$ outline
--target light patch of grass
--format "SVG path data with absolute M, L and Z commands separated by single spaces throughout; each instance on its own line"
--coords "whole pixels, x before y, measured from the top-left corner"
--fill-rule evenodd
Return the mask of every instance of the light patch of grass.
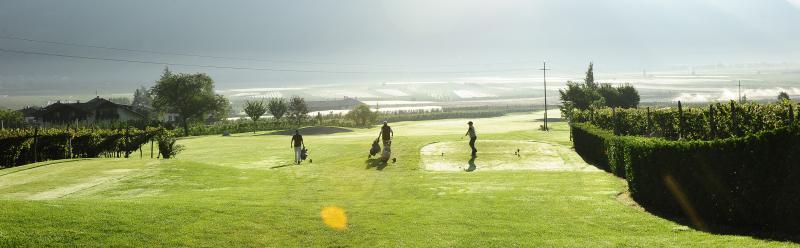
M 565 171 L 591 171 L 598 172 L 597 169 L 579 159 L 575 159 L 576 155 L 567 147 L 542 142 L 503 140 L 488 140 L 478 139 L 476 146 L 479 152 L 477 157 L 471 157 L 471 151 L 467 141 L 451 142 L 437 142 L 424 146 L 421 150 L 421 159 L 422 165 L 426 170 L 439 171 L 510 170 Z

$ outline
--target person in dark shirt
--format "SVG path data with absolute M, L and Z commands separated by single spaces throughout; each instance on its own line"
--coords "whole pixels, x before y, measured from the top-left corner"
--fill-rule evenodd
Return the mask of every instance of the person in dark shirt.
M 302 160 L 301 158 L 302 150 L 304 146 L 303 138 L 301 134 L 300 135 L 299 130 L 295 130 L 295 134 L 292 136 L 291 145 L 293 149 L 294 147 L 295 157 L 295 162 L 296 164 L 300 164 Z
M 475 144 L 477 137 L 474 126 L 472 121 L 470 121 L 468 122 L 468 126 L 469 126 L 466 134 L 464 135 L 470 137 L 470 141 L 469 144 L 472 150 L 471 156 L 475 157 L 477 153 L 477 148 L 476 150 Z
M 383 144 L 385 146 L 390 145 L 390 142 L 393 138 L 393 132 L 391 128 L 388 124 L 388 122 L 384 121 L 378 138 L 382 138 Z

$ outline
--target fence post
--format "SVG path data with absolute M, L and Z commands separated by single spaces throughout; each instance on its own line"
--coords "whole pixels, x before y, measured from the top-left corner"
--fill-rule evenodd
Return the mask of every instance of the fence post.
M 800 122 L 800 114 L 797 114 L 797 118 L 796 122 Z M 798 111 L 800 112 L 800 107 L 798 107 L 797 110 Z
M 650 107 L 648 107 L 646 108 L 647 112 L 647 131 L 648 135 L 653 133 L 652 128 L 652 120 Z
M 33 155 L 34 163 L 38 162 L 38 138 L 39 128 L 37 125 L 35 128 L 34 134 Z
M 130 143 L 129 127 L 126 127 L 125 129 L 124 138 L 124 142 L 125 142 L 122 148 L 124 149 L 124 158 L 129 158 L 130 150 L 127 150 L 131 147 L 129 147 Z
M 712 139 L 716 139 L 717 137 L 717 125 L 715 117 L 715 110 L 713 104 L 712 104 L 710 105 L 709 106 L 709 110 L 710 132 L 711 130 L 710 138 Z
M 736 108 L 735 103 L 732 99 L 730 103 L 731 113 L 731 119 L 733 136 L 737 136 L 739 135 L 738 126 L 736 115 Z
M 618 120 L 616 112 L 616 108 L 614 107 L 612 107 L 612 118 L 613 130 L 615 135 L 620 135 L 619 129 L 618 126 Z
M 68 134 L 69 135 L 67 139 L 68 151 L 67 158 L 73 158 L 73 150 L 72 141 L 74 133 L 69 131 L 69 125 L 66 130 Z
M 794 112 L 793 105 L 790 104 L 789 106 L 788 117 L 788 124 L 790 125 L 794 124 Z
M 684 119 L 682 105 L 681 101 L 678 101 L 678 108 L 679 118 L 679 122 L 678 139 L 682 139 L 684 131 L 684 124 L 685 120 Z

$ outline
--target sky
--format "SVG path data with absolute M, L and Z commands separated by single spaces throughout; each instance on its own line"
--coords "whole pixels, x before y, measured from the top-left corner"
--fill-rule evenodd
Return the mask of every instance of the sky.
M 0 95 L 53 91 L 93 91 L 98 88 L 113 90 L 133 89 L 139 85 L 151 85 L 168 63 L 174 72 L 205 72 L 215 79 L 218 88 L 294 86 L 298 85 L 419 81 L 465 81 L 480 78 L 505 78 L 538 75 L 542 61 L 547 60 L 555 75 L 578 75 L 591 60 L 599 70 L 626 72 L 674 66 L 727 63 L 798 62 L 800 57 L 800 0 L 512 0 L 362 0 L 222 1 L 186 0 L 159 1 L 153 0 L 122 1 L 100 0 L 43 1 L 37 0 L 1 0 L 0 5 Z

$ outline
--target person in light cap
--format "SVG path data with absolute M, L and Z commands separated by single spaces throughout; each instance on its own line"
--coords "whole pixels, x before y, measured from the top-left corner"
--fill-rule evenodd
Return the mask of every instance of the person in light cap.
M 475 146 L 475 144 L 477 137 L 474 126 L 472 121 L 468 121 L 468 129 L 465 135 L 463 136 L 469 136 L 470 140 L 469 144 L 472 150 L 471 154 L 474 158 L 477 154 L 477 150 Z

